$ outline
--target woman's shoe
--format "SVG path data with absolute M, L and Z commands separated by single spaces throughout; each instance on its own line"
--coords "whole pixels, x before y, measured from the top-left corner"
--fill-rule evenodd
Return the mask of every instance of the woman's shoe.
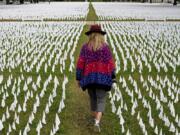
M 87 120 L 87 126 L 93 126 L 94 122 L 95 124 L 95 119 L 93 118 L 91 118 Z
M 94 132 L 96 132 L 100 133 L 101 132 L 100 125 L 101 124 L 94 124 Z
M 86 118 L 86 125 L 87 127 L 91 127 L 92 128 L 95 122 L 95 121 L 94 117 L 90 116 L 86 116 L 85 120 Z

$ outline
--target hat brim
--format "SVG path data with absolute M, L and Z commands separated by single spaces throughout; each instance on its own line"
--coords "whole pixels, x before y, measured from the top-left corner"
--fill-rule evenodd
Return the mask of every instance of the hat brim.
M 86 35 L 90 35 L 92 33 L 99 33 L 103 35 L 107 34 L 106 33 L 105 31 L 89 31 L 85 32 Z

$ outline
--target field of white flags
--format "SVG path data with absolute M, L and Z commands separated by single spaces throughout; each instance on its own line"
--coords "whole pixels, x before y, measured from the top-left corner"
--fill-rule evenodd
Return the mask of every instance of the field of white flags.
M 148 22 L 110 22 L 112 23 L 102 22 L 103 29 L 108 33 L 106 38 L 111 47 L 115 57 L 117 68 L 117 84 L 113 84 L 113 90 L 109 94 L 110 102 L 112 106 L 112 111 L 119 119 L 119 128 L 122 133 L 129 135 L 138 135 L 142 134 L 146 135 L 150 135 L 154 134 L 159 135 L 173 135 L 171 134 L 180 135 L 180 62 L 180 23 Z
M 89 10 L 88 8 L 89 4 L 90 3 L 84 2 L 70 2 L 72 3 L 66 2 L 52 2 L 49 4 L 48 2 L 46 3 L 33 4 L 17 5 L 1 5 L 0 12 L 0 19 L 10 19 L 35 20 L 49 20 L 53 19 L 60 20 L 81 20 L 85 19 Z
M 129 3 L 111 2 L 94 2 L 93 5 L 97 15 L 98 15 L 100 21 L 101 20 L 113 20 L 132 19 L 138 19 L 153 20 L 157 20 L 176 19 L 180 19 L 180 6 L 174 6 L 171 4 L 163 3 L 165 4 L 159 3 L 155 3 L 151 4 L 147 3 Z
M 89 29 L 86 24 L 90 24 L 94 22 L 85 22 L 84 20 L 93 20 L 97 15 L 103 30 L 107 32 L 105 38 L 111 49 L 116 63 L 116 79 L 117 83 L 113 84 L 113 88 L 108 94 L 107 109 L 103 117 L 102 132 L 103 135 L 117 135 L 121 134 L 132 135 L 180 135 L 180 24 L 177 20 L 173 22 L 163 21 L 131 21 L 134 19 L 155 20 L 180 19 L 180 7 L 169 4 L 127 3 L 104 3 L 102 2 L 92 3 L 96 12 L 94 14 L 93 7 L 87 2 L 50 2 L 52 3 L 44 2 L 46 3 L 17 5 L 0 5 L 0 106 L 0 135 L 57 135 L 72 132 L 73 135 L 78 135 L 91 134 L 86 126 L 89 111 L 87 106 L 88 100 L 85 95 L 76 86 L 75 73 L 75 66 L 79 50 L 82 44 L 87 38 L 84 32 Z M 118 20 L 128 19 L 125 21 L 118 21 Z
M 24 22 L 15 22 L 9 23 L 0 23 L 0 73 L 0 134 L 26 135 L 29 134 L 38 135 L 42 134 L 49 135 L 53 135 L 60 131 L 61 123 L 61 113 L 66 105 L 66 87 L 68 84 L 68 77 L 67 73 L 74 70 L 74 54 L 81 32 L 83 29 L 84 23 L 80 22 L 64 22 L 54 23 Z

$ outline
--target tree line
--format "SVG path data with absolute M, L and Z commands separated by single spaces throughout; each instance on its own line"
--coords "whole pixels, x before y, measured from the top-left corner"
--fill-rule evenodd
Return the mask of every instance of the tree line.
M 96 1 L 105 2 L 116 2 L 114 1 L 118 2 L 117 1 L 123 2 L 121 1 L 128 2 L 145 2 L 148 0 L 87 0 L 90 2 L 98 2 Z M 44 1 L 50 1 L 48 2 L 53 1 L 87 1 L 85 0 L 40 0 L 42 1 L 46 2 Z M 30 3 L 39 3 L 39 0 L 29 0 Z M 6 0 L 6 4 L 11 4 L 14 2 L 11 0 Z M 180 0 L 174 0 L 173 5 L 177 5 L 177 2 L 180 2 Z M 21 4 L 24 4 L 25 0 L 19 0 L 20 5 Z M 152 3 L 152 0 L 148 1 L 151 3 Z M 162 1 L 163 3 L 163 0 Z

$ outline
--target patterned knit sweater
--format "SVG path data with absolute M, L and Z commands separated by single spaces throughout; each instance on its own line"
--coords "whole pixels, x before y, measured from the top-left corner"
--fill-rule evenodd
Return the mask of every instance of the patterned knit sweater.
M 103 46 L 98 50 L 96 51 L 90 50 L 86 43 L 82 46 L 80 53 L 76 67 L 76 80 L 78 80 L 80 81 L 80 85 L 83 90 L 86 90 L 86 88 L 101 88 L 107 91 L 111 90 L 112 84 L 114 82 L 111 80 L 115 78 L 115 66 L 114 59 L 113 59 L 111 51 L 108 45 L 107 44 L 103 44 Z

